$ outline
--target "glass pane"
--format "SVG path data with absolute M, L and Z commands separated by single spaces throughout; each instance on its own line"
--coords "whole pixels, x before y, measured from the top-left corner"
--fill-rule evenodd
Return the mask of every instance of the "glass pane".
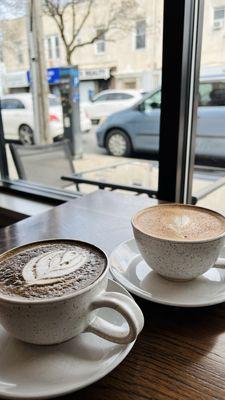
M 199 88 L 199 102 L 197 124 L 195 154 L 196 158 L 196 162 L 193 186 L 193 194 L 199 199 L 197 205 L 203 206 L 225 213 L 225 204 L 224 200 L 225 192 L 225 78 L 224 67 L 225 63 L 224 42 L 225 26 L 222 24 L 215 26 L 215 21 L 224 20 L 224 4 L 215 0 L 205 0 L 203 34 L 200 77 Z M 215 17 L 213 21 L 211 16 Z
M 35 8 L 43 4 L 42 18 L 38 20 L 39 36 L 27 31 L 27 21 L 31 21 L 24 8 L 16 6 L 17 2 L 8 2 L 4 7 L 5 11 L 1 14 L 0 33 L 0 59 L 3 59 L 4 85 L 2 92 L 3 118 L 5 138 L 16 143 L 21 142 L 19 158 L 23 161 L 23 171 L 17 171 L 8 148 L 10 176 L 14 180 L 22 177 L 28 181 L 73 191 L 78 189 L 74 183 L 61 180 L 61 176 L 70 176 L 75 172 L 104 182 L 157 190 L 160 111 L 160 95 L 162 56 L 163 0 L 154 1 L 145 0 L 137 3 L 131 0 L 128 9 L 124 0 L 64 1 L 49 0 L 48 2 L 35 2 Z M 42 66 L 42 82 L 35 75 L 34 63 L 30 58 L 34 59 L 35 49 L 32 45 L 38 43 Z M 84 193 L 99 189 L 96 185 L 82 185 L 78 188 Z M 38 118 L 38 103 L 41 98 L 40 108 L 44 114 L 45 127 L 43 132 L 41 122 Z M 12 95 L 18 106 L 10 109 L 6 100 L 7 95 Z M 58 23 L 57 10 L 62 14 L 61 31 Z M 69 149 L 60 145 L 64 139 L 69 141 Z M 24 107 L 18 107 L 19 101 L 23 103 Z M 216 92 L 217 100 L 221 93 Z M 35 146 L 42 146 L 41 150 Z

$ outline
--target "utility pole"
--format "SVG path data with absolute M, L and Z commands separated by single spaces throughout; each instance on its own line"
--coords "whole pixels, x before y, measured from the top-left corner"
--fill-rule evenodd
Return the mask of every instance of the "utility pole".
M 36 144 L 43 143 L 50 143 L 51 139 L 49 129 L 49 108 L 47 74 L 45 60 L 42 17 L 42 11 L 41 9 L 42 1 L 36 0 L 28 0 L 27 5 L 28 3 L 28 35 L 30 59 L 30 79 L 33 102 L 34 122 L 34 141 Z

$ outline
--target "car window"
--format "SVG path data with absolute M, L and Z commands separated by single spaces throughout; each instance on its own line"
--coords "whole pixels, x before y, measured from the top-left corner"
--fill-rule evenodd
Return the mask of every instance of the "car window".
M 144 100 L 143 105 L 143 109 L 145 112 L 152 111 L 152 109 L 159 108 L 161 107 L 161 91 L 159 90 L 151 96 Z
M 130 94 L 124 93 L 109 93 L 107 97 L 107 100 L 113 101 L 116 100 L 124 100 L 133 98 L 134 97 Z
M 57 106 L 61 105 L 61 102 L 59 97 L 49 97 L 49 106 Z
M 2 100 L 1 101 L 1 108 L 4 109 L 24 109 L 25 107 L 21 100 L 15 99 L 4 99 Z
M 99 102 L 107 100 L 107 96 L 109 95 L 105 94 L 102 94 L 104 95 L 100 95 L 99 97 L 93 99 L 92 101 L 95 102 Z
M 199 106 L 225 106 L 225 82 L 211 82 L 207 83 L 201 83 L 199 87 Z

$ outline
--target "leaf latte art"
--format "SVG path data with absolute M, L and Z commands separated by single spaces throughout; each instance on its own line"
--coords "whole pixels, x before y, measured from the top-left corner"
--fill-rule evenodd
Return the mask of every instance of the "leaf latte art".
M 85 264 L 86 260 L 86 256 L 73 250 L 59 250 L 55 251 L 51 251 L 33 258 L 24 266 L 22 273 L 24 279 L 28 285 L 45 285 L 57 282 L 59 282 L 63 276 L 68 275 L 73 272 L 80 268 Z

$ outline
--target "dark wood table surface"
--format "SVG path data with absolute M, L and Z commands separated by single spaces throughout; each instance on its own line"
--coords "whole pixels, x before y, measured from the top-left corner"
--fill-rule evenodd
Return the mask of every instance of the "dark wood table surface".
M 145 318 L 145 326 L 129 355 L 117 368 L 104 378 L 87 388 L 61 398 L 61 399 L 88 400 L 158 400 L 183 399 L 198 400 L 225 399 L 225 304 L 203 308 L 187 309 L 163 306 L 135 298 L 143 310 Z M 131 216 L 138 210 L 148 205 L 157 204 L 156 200 L 133 196 L 127 196 L 103 191 L 99 191 L 92 194 L 59 206 L 38 216 L 31 217 L 6 228 L 0 229 L 0 251 L 32 241 L 50 238 L 68 238 L 85 240 L 100 246 L 109 254 L 116 245 L 132 236 L 130 221 Z

